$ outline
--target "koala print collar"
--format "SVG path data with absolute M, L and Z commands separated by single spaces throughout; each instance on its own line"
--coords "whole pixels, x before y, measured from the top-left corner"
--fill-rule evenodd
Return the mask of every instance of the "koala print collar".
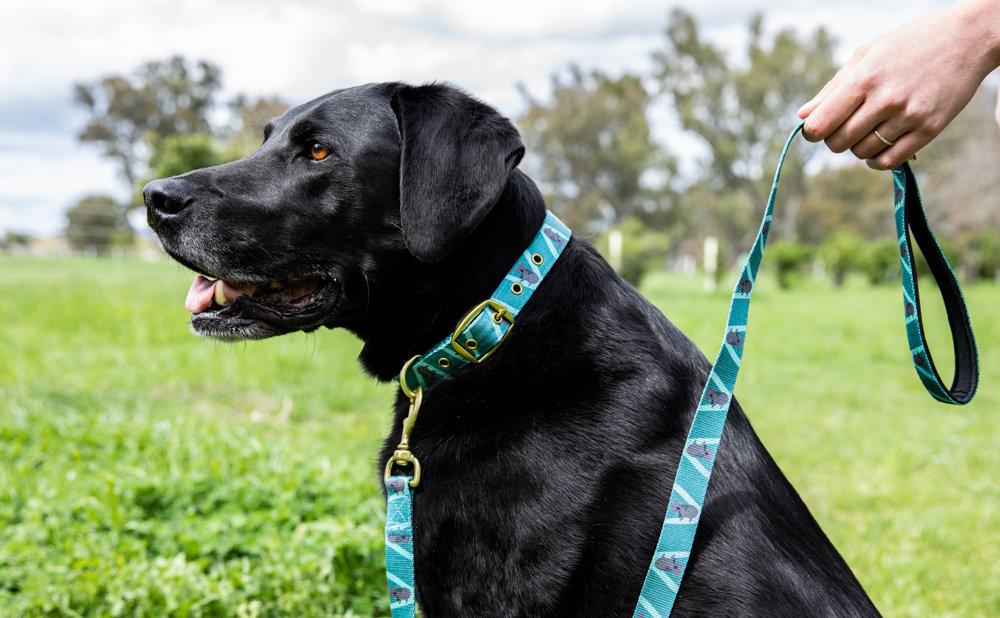
M 387 492 L 387 514 L 385 528 L 386 568 L 392 618 L 411 617 L 415 615 L 415 588 L 413 570 L 412 492 L 420 482 L 421 470 L 419 461 L 409 449 L 409 437 L 419 412 L 424 389 L 472 364 L 483 362 L 496 350 L 512 329 L 518 315 L 559 258 L 571 238 L 572 231 L 551 212 L 547 212 L 542 226 L 490 297 L 467 312 L 451 334 L 422 356 L 414 356 L 404 365 L 399 377 L 400 388 L 410 400 L 409 410 L 403 424 L 401 441 L 386 465 L 384 475 Z M 403 470 L 401 474 L 392 474 L 396 468 Z

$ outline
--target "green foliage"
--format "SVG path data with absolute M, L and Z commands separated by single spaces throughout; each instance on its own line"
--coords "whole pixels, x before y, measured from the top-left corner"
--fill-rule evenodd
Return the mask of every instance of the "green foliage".
M 30 234 L 11 231 L 7 231 L 0 239 L 0 250 L 6 251 L 25 248 L 29 245 L 33 238 Z
M 968 246 L 959 243 L 949 236 L 937 236 L 936 240 L 943 253 L 954 271 L 961 272 L 968 262 L 970 257 L 967 254 Z M 916 252 L 915 259 L 917 272 L 919 277 L 932 277 L 930 268 L 919 248 L 911 241 L 911 248 Z
M 859 161 L 851 164 L 823 170 L 805 179 L 808 192 L 801 205 L 798 218 L 798 239 L 808 243 L 823 243 L 841 233 L 864 239 L 892 237 L 895 233 L 892 205 L 893 188 L 890 174 L 873 171 Z
M 771 36 L 765 34 L 762 15 L 755 16 L 750 24 L 744 62 L 735 62 L 717 45 L 704 39 L 695 18 L 683 9 L 674 9 L 666 26 L 664 48 L 654 54 L 655 77 L 676 111 L 683 130 L 706 146 L 709 156 L 702 177 L 712 191 L 723 195 L 742 192 L 757 209 L 765 200 L 775 159 L 791 127 L 797 107 L 814 95 L 834 72 L 834 42 L 822 27 L 803 38 L 792 28 L 783 29 Z M 802 168 L 804 161 L 817 150 L 805 148 L 804 140 L 797 140 L 790 150 L 783 174 L 782 201 L 786 206 L 776 223 L 792 238 L 796 229 L 796 206 L 803 196 Z M 742 235 L 723 238 L 724 242 L 738 245 Z
M 175 56 L 166 60 L 147 62 L 129 75 L 110 74 L 92 83 L 76 83 L 73 100 L 87 113 L 88 119 L 79 136 L 81 142 L 97 144 L 105 156 L 116 162 L 129 187 L 136 186 L 149 134 L 164 137 L 175 135 L 211 132 L 208 116 L 215 103 L 215 98 L 221 86 L 221 70 L 215 65 L 206 61 L 191 63 L 181 56 Z
M 67 221 L 65 234 L 68 241 L 75 250 L 101 255 L 105 255 L 114 247 L 127 247 L 134 241 L 134 234 L 126 219 L 126 209 L 109 196 L 103 195 L 91 195 L 80 199 L 66 212 Z
M 0 403 L 0 616 L 387 616 L 381 544 L 382 500 L 375 455 L 389 426 L 393 386 L 375 384 L 356 364 L 360 343 L 346 333 L 325 331 L 233 346 L 197 339 L 188 333 L 182 302 L 191 276 L 169 262 L 0 259 Z M 836 290 L 806 280 L 796 289 L 774 295 L 768 260 L 756 287 L 751 337 L 737 394 L 768 448 L 884 614 L 914 616 L 983 616 L 1000 606 L 996 549 L 1000 544 L 1000 499 L 991 475 L 1000 465 L 994 437 L 1000 432 L 1000 391 L 987 380 L 973 404 L 949 415 L 927 397 L 913 372 L 901 331 L 898 287 L 852 285 Z M 701 280 L 654 273 L 646 278 L 645 293 L 705 351 L 716 351 L 728 295 L 703 292 Z M 1000 366 L 1000 322 L 982 318 L 975 323 L 984 368 Z M 986 317 L 1000 302 L 1000 287 L 981 284 L 965 288 L 972 315 Z M 926 321 L 938 363 L 948 364 L 944 310 L 929 302 Z
M 894 239 L 882 239 L 869 244 L 860 255 L 859 268 L 870 284 L 876 285 L 894 281 L 898 275 L 900 258 L 899 247 Z
M 922 193 L 931 222 L 937 230 L 947 230 L 951 236 L 976 235 L 985 230 L 1000 230 L 1000 163 L 1000 136 L 995 115 L 998 80 L 985 81 L 965 108 L 943 132 L 920 153 L 920 161 L 914 166 L 920 177 Z
M 669 246 L 669 239 L 667 234 L 650 229 L 636 218 L 626 218 L 621 225 L 613 229 L 622 233 L 620 276 L 637 288 L 646 274 L 664 264 Z M 601 236 L 596 244 L 605 256 L 609 256 L 609 232 Z
M 653 141 L 647 114 L 650 97 L 638 76 L 628 74 L 613 78 L 596 71 L 586 74 L 576 67 L 570 67 L 568 82 L 554 75 L 551 101 L 544 103 L 535 100 L 521 88 L 529 108 L 518 120 L 529 153 L 526 165 L 535 167 L 549 206 L 571 226 L 603 229 L 629 216 L 638 216 L 655 211 L 670 200 L 664 183 L 674 174 L 673 162 Z M 650 175 L 660 175 L 660 188 L 651 187 L 643 180 Z
M 267 122 L 284 114 L 289 108 L 289 104 L 277 96 L 261 96 L 255 97 L 239 94 L 228 105 L 232 122 L 217 132 L 225 145 L 226 158 L 233 160 L 247 156 L 259 147 L 263 138 L 263 129 Z
M 241 94 L 229 105 L 235 119 L 231 125 L 218 131 L 216 135 L 205 133 L 176 134 L 163 137 L 151 134 L 149 138 L 151 153 L 149 160 L 150 175 L 138 187 L 152 179 L 174 176 L 198 169 L 223 164 L 244 157 L 259 147 L 265 123 L 287 111 L 287 105 L 279 99 L 271 97 L 249 98 Z
M 375 385 L 357 366 L 358 342 L 346 333 L 290 337 L 248 347 L 222 345 L 191 337 L 182 303 L 190 276 L 172 264 L 79 259 L 72 261 L 5 259 L 0 260 L 0 344 L 7 352 L 0 360 L 0 615 L 257 616 L 387 615 L 381 534 L 381 492 L 373 462 L 390 409 L 392 387 Z
M 984 230 L 970 239 L 967 253 L 971 274 L 975 277 L 991 281 L 996 280 L 1000 271 L 1000 234 L 990 230 Z
M 835 286 L 842 286 L 848 274 L 858 267 L 865 248 L 862 240 L 853 234 L 842 232 L 835 235 L 818 248 L 819 255 L 832 279 Z
M 147 180 L 237 159 L 250 153 L 260 144 L 264 123 L 288 110 L 288 105 L 278 97 L 238 95 L 222 110 L 217 100 L 222 84 L 221 68 L 207 61 L 190 62 L 180 55 L 168 59 L 148 62 L 127 75 L 109 74 L 92 83 L 77 83 L 74 88 L 74 102 L 87 113 L 87 122 L 78 135 L 80 141 L 97 145 L 103 154 L 117 165 L 130 191 L 134 191 L 134 204 L 141 204 L 139 190 Z M 228 122 L 212 121 L 222 111 L 228 111 Z
M 801 243 L 793 241 L 778 241 L 768 245 L 766 260 L 773 265 L 779 286 L 783 289 L 788 289 L 804 274 L 813 257 L 813 249 Z
M 152 140 L 152 153 L 149 163 L 152 178 L 163 178 L 178 175 L 196 169 L 218 165 L 232 160 L 222 150 L 212 135 L 197 133 L 196 134 L 176 135 Z

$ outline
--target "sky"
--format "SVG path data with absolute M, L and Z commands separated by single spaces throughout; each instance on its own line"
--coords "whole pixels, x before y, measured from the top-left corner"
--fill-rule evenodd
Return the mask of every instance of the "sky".
M 82 195 L 99 192 L 123 196 L 124 188 L 112 165 L 101 159 L 95 149 L 75 140 L 84 116 L 71 104 L 71 84 L 129 71 L 143 62 L 177 54 L 211 60 L 223 68 L 225 98 L 237 93 L 276 94 L 295 104 L 333 89 L 367 82 L 399 80 L 415 83 L 437 80 L 454 82 L 513 117 L 524 109 L 516 84 L 524 83 L 537 99 L 545 99 L 551 75 L 571 62 L 613 73 L 649 70 L 651 52 L 662 45 L 662 31 L 672 6 L 682 6 L 694 14 L 708 37 L 736 53 L 745 40 L 746 24 L 754 12 L 765 12 L 768 30 L 791 26 L 806 31 L 823 24 L 840 42 L 838 57 L 844 61 L 856 47 L 913 17 L 946 7 L 950 2 L 939 0 L 842 0 L 835 3 L 794 0 L 685 2 L 602 0 L 512 0 L 486 3 L 452 0 L 265 1 L 261 0 L 91 0 L 83 3 L 60 0 L 6 1 L 0 5 L 0 235 L 11 230 L 47 236 L 62 230 L 65 209 Z M 667 121 L 657 127 L 660 140 L 675 140 Z M 697 155 L 682 142 L 672 149 L 683 157 Z M 669 109 L 653 111 L 669 119 Z

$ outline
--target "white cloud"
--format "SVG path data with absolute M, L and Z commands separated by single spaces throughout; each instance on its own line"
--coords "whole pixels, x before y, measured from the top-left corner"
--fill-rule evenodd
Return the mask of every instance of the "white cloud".
M 0 3 L 0 192 L 0 230 L 14 228 L 49 234 L 62 226 L 62 210 L 79 194 L 99 190 L 122 191 L 111 166 L 72 139 L 80 120 L 69 102 L 71 83 L 128 70 L 142 62 L 178 53 L 219 63 L 224 71 L 227 92 L 277 93 L 296 103 L 353 83 L 399 79 L 415 82 L 448 79 L 513 115 L 524 105 L 515 87 L 519 81 L 540 97 L 546 93 L 551 73 L 572 62 L 613 72 L 648 69 L 650 52 L 659 42 L 670 6 L 650 0 L 621 1 L 513 0 L 502 3 L 481 3 L 452 0 L 357 0 L 353 2 L 320 3 L 292 0 L 278 3 L 261 0 L 144 0 L 93 0 L 83 3 L 54 0 Z M 858 0 L 821 4 L 796 0 L 775 0 L 769 3 L 731 0 L 709 3 L 687 0 L 681 3 L 699 17 L 709 36 L 732 49 L 742 44 L 747 18 L 757 10 L 767 11 L 769 27 L 811 28 L 823 23 L 844 43 L 843 54 L 906 18 L 948 5 L 944 0 L 898 0 L 876 3 Z

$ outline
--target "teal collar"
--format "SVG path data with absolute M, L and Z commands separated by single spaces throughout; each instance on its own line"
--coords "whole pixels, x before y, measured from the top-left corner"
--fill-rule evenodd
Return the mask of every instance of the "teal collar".
M 413 618 L 415 614 L 415 584 L 413 562 L 413 529 L 412 525 L 413 491 L 420 483 L 421 469 L 419 460 L 409 449 L 409 439 L 418 415 L 425 389 L 471 364 L 480 363 L 496 350 L 512 328 L 518 315 L 559 258 L 571 238 L 571 230 L 548 211 L 541 228 L 489 298 L 472 308 L 459 322 L 454 332 L 422 356 L 415 356 L 406 362 L 400 374 L 400 388 L 410 401 L 408 413 L 403 422 L 400 443 L 386 464 L 384 473 L 387 499 L 385 530 L 386 572 L 392 618 Z M 392 474 L 396 468 L 401 468 L 401 474 Z
M 553 213 L 547 211 L 545 220 L 529 245 L 518 258 L 489 298 L 472 308 L 459 322 L 454 332 L 423 355 L 412 359 L 405 365 L 400 375 L 400 387 L 409 397 L 419 387 L 425 390 L 433 384 L 459 371 L 468 365 L 481 363 L 496 350 L 514 325 L 516 318 L 558 259 L 567 245 L 572 233 Z

